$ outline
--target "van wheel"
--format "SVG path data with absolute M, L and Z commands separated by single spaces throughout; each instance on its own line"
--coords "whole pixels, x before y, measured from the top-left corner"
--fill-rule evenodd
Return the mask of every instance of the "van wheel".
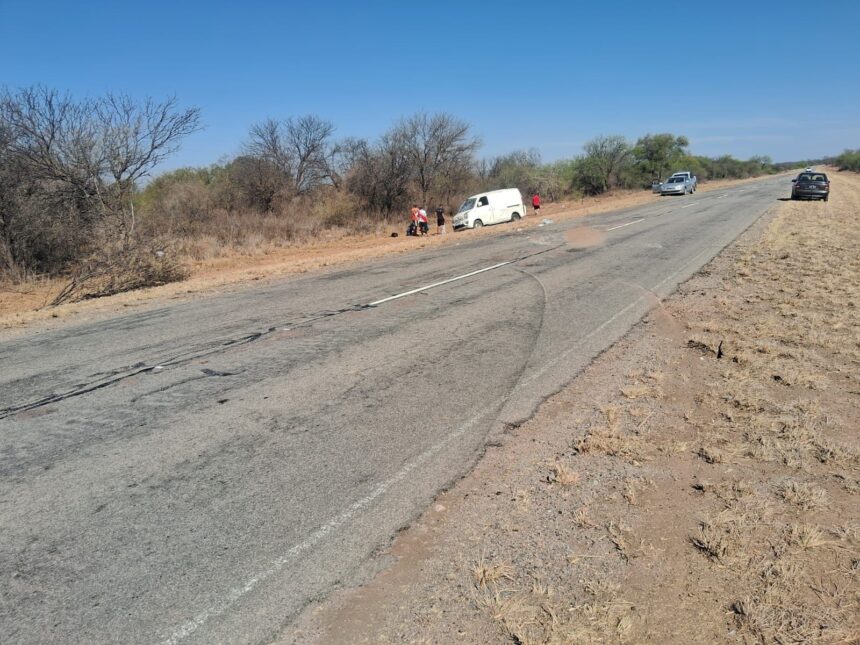
M 483 227 L 483 222 L 480 220 L 475 220 L 473 224 L 473 229 L 479 229 Z
M 511 217 L 511 220 L 509 221 L 515 222 L 521 219 L 521 217 L 519 213 L 514 212 Z

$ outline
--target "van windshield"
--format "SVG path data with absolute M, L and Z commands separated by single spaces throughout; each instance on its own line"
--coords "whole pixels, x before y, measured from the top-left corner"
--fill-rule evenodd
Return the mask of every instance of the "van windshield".
M 684 176 L 674 176 L 670 178 L 668 183 L 682 183 L 686 180 Z
M 475 198 L 470 198 L 465 201 L 461 206 L 458 211 L 459 213 L 471 210 L 474 207 L 476 200 Z

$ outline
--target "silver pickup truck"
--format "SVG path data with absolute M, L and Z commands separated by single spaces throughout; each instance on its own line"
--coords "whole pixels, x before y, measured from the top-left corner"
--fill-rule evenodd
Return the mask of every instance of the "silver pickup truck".
M 684 171 L 675 173 L 660 186 L 660 191 L 661 195 L 665 195 L 694 193 L 697 186 L 697 178 L 688 171 Z

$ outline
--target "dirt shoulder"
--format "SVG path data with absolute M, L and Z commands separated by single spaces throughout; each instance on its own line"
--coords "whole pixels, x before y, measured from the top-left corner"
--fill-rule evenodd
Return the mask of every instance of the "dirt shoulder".
M 310 607 L 279 642 L 362 643 L 406 642 L 447 643 L 696 642 L 858 643 L 860 631 L 860 332 L 860 175 L 834 172 L 830 202 L 784 202 L 702 270 L 566 388 L 543 405 L 534 418 L 509 433 L 502 445 L 490 447 L 473 472 L 444 494 L 385 553 L 390 564 L 363 588 L 339 591 L 323 604 Z
M 63 282 L 58 280 L 37 281 L 21 287 L 0 285 L 0 330 L 20 327 L 34 323 L 71 318 L 79 320 L 100 318 L 138 307 L 217 293 L 231 288 L 332 266 L 338 266 L 434 246 L 456 244 L 477 235 L 497 235 L 508 231 L 509 227 L 499 226 L 443 236 L 432 235 L 424 238 L 407 238 L 399 231 L 398 238 L 391 238 L 389 230 L 382 234 L 346 237 L 337 231 L 328 232 L 328 237 L 310 245 L 280 248 L 255 255 L 232 255 L 193 263 L 189 268 L 191 276 L 184 281 L 148 289 L 143 289 L 98 299 L 52 307 L 47 305 L 63 286 Z M 518 226 L 527 228 L 537 226 L 545 217 L 559 221 L 650 203 L 661 198 L 646 191 L 622 191 L 614 194 L 550 204 L 543 208 L 540 217 L 527 216 Z M 716 190 L 756 179 L 715 181 L 702 184 L 702 191 Z

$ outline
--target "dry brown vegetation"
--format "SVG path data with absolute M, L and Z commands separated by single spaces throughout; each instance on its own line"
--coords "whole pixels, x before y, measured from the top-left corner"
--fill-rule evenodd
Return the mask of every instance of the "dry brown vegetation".
M 775 213 L 708 266 L 623 341 L 603 355 L 567 389 L 547 402 L 536 417 L 513 432 L 504 446 L 489 453 L 468 478 L 440 498 L 448 511 L 423 517 L 411 531 L 421 532 L 428 553 L 417 563 L 406 558 L 362 590 L 361 599 L 347 592 L 303 621 L 285 640 L 297 642 L 315 635 L 321 642 L 339 642 L 335 633 L 349 634 L 349 642 L 486 642 L 543 643 L 642 642 L 665 643 L 860 643 L 860 410 L 860 255 L 860 176 L 838 174 L 830 203 L 781 203 Z M 481 585 L 486 576 L 469 573 L 477 554 L 491 551 L 505 565 L 503 577 Z M 391 593 L 390 576 L 403 576 L 407 567 L 414 585 L 408 599 Z M 339 608 L 358 604 L 367 619 L 363 630 L 344 620 Z M 576 486 L 555 485 L 560 470 L 578 473 Z

